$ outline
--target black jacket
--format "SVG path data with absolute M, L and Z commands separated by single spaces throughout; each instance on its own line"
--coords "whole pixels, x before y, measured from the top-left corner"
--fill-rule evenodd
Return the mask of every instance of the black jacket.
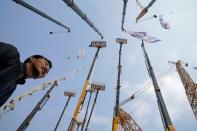
M 0 107 L 7 101 L 12 94 L 16 88 L 17 84 L 19 83 L 18 81 L 24 80 L 24 64 L 20 62 L 20 56 L 18 51 L 17 48 L 12 45 L 0 42 Z

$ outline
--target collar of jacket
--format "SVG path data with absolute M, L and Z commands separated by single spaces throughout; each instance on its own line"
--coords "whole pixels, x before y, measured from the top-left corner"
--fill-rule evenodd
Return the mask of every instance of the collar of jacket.
M 22 63 L 20 63 L 20 68 L 21 72 L 20 72 L 18 77 L 17 84 L 22 84 L 20 85 L 25 84 L 26 80 L 25 82 L 26 76 L 26 64 Z

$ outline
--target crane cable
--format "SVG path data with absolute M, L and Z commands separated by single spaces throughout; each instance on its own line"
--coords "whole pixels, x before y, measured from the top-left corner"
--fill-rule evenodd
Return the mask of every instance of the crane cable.
M 139 23 L 150 20 L 154 18 L 156 19 L 157 17 L 157 15 L 154 15 L 140 20 L 136 23 Z
M 145 104 L 143 103 L 140 104 L 132 110 L 129 114 L 131 114 L 135 112 L 137 110 L 142 106 Z M 166 71 L 164 76 L 159 78 L 158 80 L 161 81 L 164 77 L 168 75 L 167 73 L 171 71 L 170 70 L 174 67 L 171 66 L 168 70 L 169 71 Z M 151 84 L 150 83 L 149 87 L 146 87 L 149 88 L 153 85 Z M 144 89 L 146 90 L 148 89 Z M 142 94 L 142 93 L 141 92 L 141 94 Z
M 124 105 L 131 100 L 132 100 L 137 97 L 141 95 L 142 94 L 152 86 L 152 82 L 150 81 L 148 81 L 148 82 L 144 84 L 144 86 L 132 94 L 131 96 L 120 103 L 120 107 Z M 162 73 L 163 74 L 156 78 L 160 81 L 162 78 L 163 78 L 168 75 L 168 74 L 171 70 L 173 67 L 172 65 L 166 72 Z
M 131 100 L 132 100 L 137 97 L 143 93 L 148 89 L 150 88 L 152 84 L 151 84 L 150 80 L 149 82 L 144 85 L 146 86 L 144 86 L 131 95 L 130 97 L 120 103 L 120 107 L 124 105 Z
M 173 14 L 173 12 L 171 10 L 169 13 L 156 15 L 155 13 L 153 16 L 149 16 L 149 17 L 139 20 L 137 23 L 139 23 L 153 19 L 156 19 L 161 16 L 167 16 L 171 14 Z

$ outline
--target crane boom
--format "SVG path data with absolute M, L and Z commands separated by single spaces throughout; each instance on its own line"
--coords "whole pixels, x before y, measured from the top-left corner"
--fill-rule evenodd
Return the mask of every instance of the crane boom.
M 140 19 L 147 13 L 149 8 L 154 4 L 156 0 L 153 0 L 148 4 L 149 5 L 142 9 L 142 10 L 138 16 L 136 18 L 136 24 L 139 20 Z
M 189 102 L 194 114 L 196 119 L 197 119 L 197 85 L 192 79 L 185 69 L 184 69 L 182 65 L 181 65 L 183 62 L 179 60 L 175 63 L 177 71 L 179 75 L 183 85 L 185 89 L 185 92 L 187 96 Z M 187 64 L 183 63 L 187 66 L 189 65 L 186 63 Z
M 15 2 L 18 4 L 19 4 L 30 10 L 43 17 L 51 21 L 60 26 L 64 28 L 69 32 L 70 32 L 70 28 L 65 25 L 61 23 L 55 19 L 49 16 L 43 12 L 39 10 L 27 3 L 22 0 L 12 0 Z
M 126 13 L 126 9 L 128 0 L 123 0 L 124 4 L 123 5 L 122 18 L 122 23 L 121 27 L 122 31 L 126 30 L 124 28 L 124 22 Z
M 101 37 L 102 40 L 103 38 L 103 36 L 100 32 L 95 26 L 93 22 L 91 21 L 90 20 L 84 12 L 82 12 L 82 11 L 74 2 L 74 0 L 63 0 L 63 2 L 67 4 L 71 9 L 72 7 L 72 10 L 76 12 L 90 27 Z

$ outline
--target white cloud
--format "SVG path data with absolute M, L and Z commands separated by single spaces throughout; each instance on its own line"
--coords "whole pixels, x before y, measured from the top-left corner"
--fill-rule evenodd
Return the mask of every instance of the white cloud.
M 185 90 L 179 77 L 178 73 L 175 72 L 169 75 L 164 78 L 163 79 L 160 83 L 160 84 L 162 88 L 162 93 L 165 99 L 166 104 L 169 111 L 170 117 L 174 120 L 182 119 L 180 118 L 183 117 L 193 117 L 192 114 L 189 103 L 188 102 L 185 92 Z M 188 112 L 186 115 L 185 112 Z
M 92 117 L 93 115 L 92 120 L 91 122 L 96 125 L 104 125 L 105 126 L 110 124 L 112 120 L 112 119 L 105 116 L 101 116 L 103 115 L 93 113 Z
M 128 58 L 129 65 L 133 65 L 138 63 L 137 62 L 136 57 L 135 57 L 130 53 L 129 53 L 127 58 Z
M 123 81 L 121 89 L 121 92 L 124 93 L 124 96 L 129 97 L 132 93 L 130 87 L 131 87 L 128 81 Z
M 192 121 L 190 120 L 194 119 L 194 117 L 193 113 L 187 99 L 184 88 L 177 72 L 173 72 L 166 75 L 161 79 L 158 82 L 161 89 L 161 92 L 163 96 L 166 106 L 172 122 L 175 127 L 180 125 L 177 124 L 183 117 L 185 121 L 188 121 L 185 123 L 191 123 Z M 138 97 L 131 102 L 124 105 L 124 109 L 133 116 L 134 116 L 134 120 L 136 120 L 141 127 L 148 130 L 154 130 L 156 129 L 161 130 L 163 127 L 159 111 L 158 110 L 158 106 L 156 100 L 155 94 L 152 85 L 147 91 L 143 93 L 142 97 Z M 129 82 L 124 81 L 123 84 L 122 92 L 128 97 L 131 95 L 131 91 L 129 90 L 130 84 Z M 144 87 L 148 82 L 149 84 L 150 80 L 148 80 L 143 84 L 135 87 L 141 87 L 137 89 Z M 154 121 L 154 125 L 152 124 Z M 131 112 L 134 111 L 133 113 Z

